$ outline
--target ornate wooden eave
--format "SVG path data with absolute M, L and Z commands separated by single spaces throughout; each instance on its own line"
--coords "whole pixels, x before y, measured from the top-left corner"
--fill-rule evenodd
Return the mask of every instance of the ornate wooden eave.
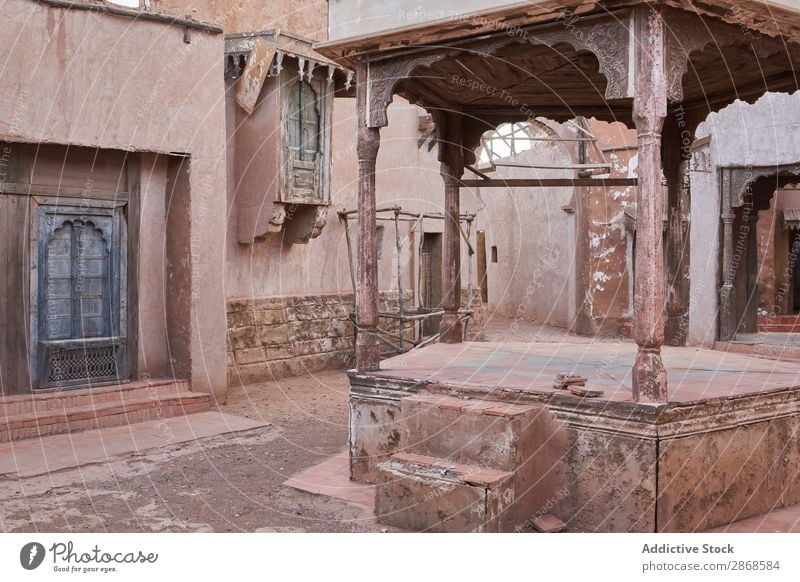
M 466 119 L 465 132 L 479 134 L 503 122 L 519 121 L 539 116 L 561 121 L 581 116 L 631 124 L 635 40 L 631 37 L 633 10 L 619 7 L 611 10 L 467 38 L 459 38 L 431 45 L 410 44 L 367 56 L 369 84 L 367 123 L 372 127 L 381 127 L 387 124 L 386 109 L 395 93 L 431 111 L 461 111 Z M 688 117 L 685 124 L 692 127 L 711 113 L 738 99 L 751 102 L 766 91 L 792 91 L 798 89 L 792 63 L 800 59 L 800 44 L 788 44 L 783 40 L 744 30 L 739 26 L 689 11 L 663 8 L 666 70 L 668 97 L 676 114 Z
M 784 230 L 800 231 L 800 208 L 785 208 L 782 212 L 782 221 Z
M 245 69 L 247 61 L 257 44 L 262 42 L 271 48 L 268 76 L 277 76 L 283 67 L 283 58 L 288 57 L 296 59 L 303 64 L 304 69 L 325 68 L 328 72 L 329 81 L 335 83 L 338 91 L 350 91 L 353 80 L 353 72 L 329 59 L 312 48 L 313 41 L 305 37 L 282 30 L 267 29 L 258 31 L 225 35 L 225 79 L 235 79 L 241 77 Z
M 541 0 L 537 2 L 521 2 L 501 9 L 461 15 L 457 18 L 453 18 L 397 27 L 374 33 L 330 40 L 315 44 L 314 49 L 326 56 L 351 68 L 356 57 L 401 50 L 410 46 L 433 45 L 500 32 L 512 34 L 519 29 L 536 25 L 582 18 L 595 14 L 609 14 L 619 9 L 642 4 L 645 0 Z M 701 16 L 736 25 L 742 33 L 755 32 L 771 37 L 778 37 L 790 42 L 800 42 L 800 8 L 793 11 L 785 0 L 760 0 L 756 2 L 743 2 L 739 0 L 648 0 L 647 4 L 653 6 L 660 4 Z

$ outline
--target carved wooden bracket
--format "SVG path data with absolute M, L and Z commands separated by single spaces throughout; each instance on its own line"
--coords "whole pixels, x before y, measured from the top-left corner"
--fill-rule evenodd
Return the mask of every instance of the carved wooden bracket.
M 392 100 L 397 84 L 404 79 L 409 78 L 416 69 L 427 68 L 440 61 L 452 56 L 467 54 L 475 54 L 485 57 L 491 56 L 503 48 L 513 44 L 524 43 L 553 47 L 559 44 L 567 44 L 580 51 L 589 51 L 598 59 L 600 72 L 607 78 L 605 96 L 609 101 L 633 96 L 629 84 L 629 49 L 630 37 L 627 23 L 614 18 L 600 21 L 587 19 L 561 23 L 555 28 L 519 31 L 515 34 L 501 33 L 479 43 L 455 47 L 445 47 L 433 52 L 370 62 L 368 75 L 367 122 L 369 127 L 382 127 L 388 124 L 387 109 Z
M 387 109 L 393 98 L 396 85 L 402 80 L 409 77 L 413 70 L 420 67 L 429 67 L 436 62 L 442 60 L 448 56 L 448 52 L 443 51 L 438 53 L 393 60 L 370 62 L 368 71 L 367 118 L 368 127 L 384 127 L 388 124 Z
M 760 36 L 745 36 L 740 27 L 728 24 L 683 11 L 675 10 L 666 10 L 665 15 L 668 93 L 671 102 L 683 101 L 683 77 L 688 71 L 692 53 L 700 51 L 711 45 L 721 47 L 745 43 L 750 47 L 762 58 L 786 50 L 782 42 Z
M 632 96 L 629 88 L 630 46 L 629 22 L 614 18 L 599 22 L 582 20 L 574 24 L 565 23 L 562 28 L 545 31 L 531 35 L 529 41 L 533 44 L 541 44 L 552 47 L 560 43 L 567 44 L 578 50 L 590 51 L 599 61 L 599 70 L 607 79 L 605 98 L 609 100 L 616 100 Z

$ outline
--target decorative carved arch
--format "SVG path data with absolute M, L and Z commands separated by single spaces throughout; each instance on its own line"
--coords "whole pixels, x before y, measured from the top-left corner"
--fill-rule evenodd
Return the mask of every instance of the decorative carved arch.
M 453 54 L 452 51 L 443 52 L 393 60 L 370 62 L 368 71 L 367 114 L 368 127 L 385 127 L 388 123 L 387 109 L 392 100 L 397 84 L 410 75 L 413 70 L 421 67 L 428 68 L 435 63 Z
M 487 42 L 456 47 L 443 47 L 435 52 L 370 62 L 368 75 L 367 120 L 369 127 L 383 127 L 388 124 L 387 109 L 392 100 L 397 84 L 417 69 L 427 68 L 449 57 L 469 52 L 485 57 L 491 56 L 501 49 L 514 44 L 528 43 L 552 48 L 559 44 L 567 44 L 577 51 L 588 51 L 597 58 L 600 72 L 607 80 L 605 95 L 606 99 L 613 100 L 629 97 L 629 30 L 625 22 L 613 18 L 604 21 L 584 20 L 562 23 L 559 27 L 542 30 L 520 30 L 513 34 L 503 33 L 501 37 L 495 36 Z
M 86 219 L 72 215 L 62 215 L 53 217 L 49 220 L 50 230 L 49 235 L 52 239 L 56 232 L 62 229 L 68 224 L 73 227 L 84 228 L 91 228 L 93 232 L 99 233 L 100 237 L 104 244 L 107 252 L 110 251 L 112 242 L 109 236 L 109 231 L 111 227 L 111 223 L 110 219 L 106 220 L 91 218 Z
M 758 180 L 772 176 L 778 177 L 783 176 L 797 176 L 800 180 L 800 163 L 786 165 L 731 168 L 722 168 L 723 203 L 729 202 L 731 208 L 741 207 L 745 201 L 745 197 L 751 190 L 753 186 Z
M 698 15 L 681 11 L 668 11 L 666 41 L 668 97 L 672 102 L 680 102 L 684 99 L 683 80 L 689 69 L 692 55 L 703 51 L 714 45 L 721 48 L 738 44 L 747 44 L 762 58 L 785 50 L 784 44 L 761 36 L 744 36 L 741 28 L 710 19 L 704 19 Z

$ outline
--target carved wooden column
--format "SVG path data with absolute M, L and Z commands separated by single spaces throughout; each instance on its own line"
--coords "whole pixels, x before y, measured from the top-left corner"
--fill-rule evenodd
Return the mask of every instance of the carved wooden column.
M 379 304 L 377 256 L 375 175 L 376 161 L 380 143 L 380 128 L 369 127 L 367 118 L 368 72 L 368 64 L 366 60 L 360 60 L 356 68 L 357 85 L 356 89 L 357 121 L 357 154 L 359 167 L 358 186 L 358 219 L 356 303 L 356 320 L 358 327 L 355 351 L 356 355 L 356 367 L 359 372 L 371 371 L 379 369 L 380 355 L 380 345 L 377 335 Z
M 440 134 L 445 138 L 440 143 L 441 174 L 444 182 L 445 206 L 445 216 L 443 234 L 442 265 L 442 282 L 443 294 L 442 305 L 445 311 L 440 324 L 440 341 L 444 343 L 461 343 L 463 336 L 463 325 L 460 321 L 458 312 L 461 302 L 460 245 L 461 239 L 459 219 L 460 215 L 460 181 L 464 168 L 464 158 L 462 146 L 462 136 L 461 115 L 454 113 L 441 116 L 440 121 L 445 126 Z
M 730 170 L 721 169 L 719 178 L 720 184 L 722 235 L 722 284 L 720 290 L 720 310 L 719 314 L 720 320 L 719 332 L 720 340 L 728 341 L 734 338 L 736 330 L 736 302 L 734 280 L 733 258 L 734 244 L 733 235 L 735 215 L 732 203 Z
M 637 132 L 638 150 L 637 239 L 635 261 L 635 335 L 638 351 L 632 372 L 632 384 L 634 401 L 646 403 L 663 403 L 667 401 L 667 379 L 661 356 L 661 348 L 664 337 L 664 276 L 662 231 L 663 209 L 663 194 L 661 180 L 661 133 L 667 110 L 667 89 L 664 24 L 659 10 L 648 6 L 637 6 L 635 19 L 636 59 L 635 91 L 633 116 Z

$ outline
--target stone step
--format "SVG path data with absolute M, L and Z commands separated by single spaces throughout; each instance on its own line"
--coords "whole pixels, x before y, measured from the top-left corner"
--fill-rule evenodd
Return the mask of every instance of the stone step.
M 428 394 L 417 394 L 401 400 L 401 416 L 403 431 L 403 451 L 446 459 L 459 463 L 470 463 L 512 472 L 524 462 L 524 430 L 530 425 L 540 407 L 472 399 L 467 400 L 444 395 Z
M 514 531 L 537 513 L 550 510 L 559 518 L 564 494 L 555 494 L 564 489 L 564 457 L 568 442 L 564 428 L 545 407 L 533 404 L 514 404 L 474 398 L 464 399 L 448 395 L 426 393 L 411 395 L 401 400 L 398 421 L 401 438 L 398 452 L 439 465 L 445 463 L 475 471 L 482 469 L 508 477 L 503 509 L 496 517 L 476 514 L 459 516 L 458 528 L 465 531 L 480 530 L 490 522 L 499 531 Z M 388 489 L 396 488 L 395 494 L 405 492 L 415 497 L 403 511 L 403 519 L 427 524 L 431 518 L 425 515 L 429 495 L 439 495 L 447 486 L 447 479 L 431 481 L 431 472 L 435 478 L 436 469 L 426 470 L 395 454 L 389 457 L 389 465 L 379 466 L 376 482 L 382 488 L 388 479 L 393 479 L 393 471 L 418 473 L 424 484 L 388 484 Z M 465 490 L 452 494 L 460 499 L 479 496 L 477 491 Z M 420 503 L 420 517 L 412 519 L 414 503 Z M 465 520 L 472 520 L 467 527 Z
M 206 411 L 210 409 L 210 394 L 186 392 L 155 394 L 133 398 L 127 393 L 125 398 L 75 406 L 68 405 L 60 409 L 51 408 L 12 414 L 0 419 L 0 442 L 57 434 L 116 426 Z
M 514 501 L 514 490 L 511 472 L 454 462 L 444 459 L 410 453 L 397 453 L 378 467 L 383 476 L 376 490 L 375 514 L 379 523 L 413 531 L 448 532 L 469 532 L 502 531 L 503 514 Z
M 777 323 L 781 324 L 792 323 L 800 323 L 800 315 L 778 315 L 770 317 L 768 316 L 758 316 L 757 320 L 759 324 L 764 324 Z
M 735 342 L 716 342 L 714 348 L 715 350 L 755 356 L 783 361 L 787 361 L 796 362 L 800 361 L 800 347 L 796 347 L 785 345 L 776 345 L 756 343 Z
M 777 324 L 761 325 L 761 323 L 758 327 L 758 332 L 765 333 L 796 333 L 800 332 L 800 324 Z
M 800 316 L 796 315 L 779 315 L 771 317 L 763 316 L 758 316 L 757 321 L 757 328 L 759 332 L 795 333 L 800 331 Z
M 59 410 L 69 407 L 75 407 L 95 405 L 111 402 L 116 402 L 158 397 L 166 395 L 172 395 L 190 390 L 189 382 L 185 380 L 159 379 L 157 380 L 141 381 L 82 389 L 67 389 L 56 391 L 0 397 L 0 425 L 5 417 L 38 411 Z

